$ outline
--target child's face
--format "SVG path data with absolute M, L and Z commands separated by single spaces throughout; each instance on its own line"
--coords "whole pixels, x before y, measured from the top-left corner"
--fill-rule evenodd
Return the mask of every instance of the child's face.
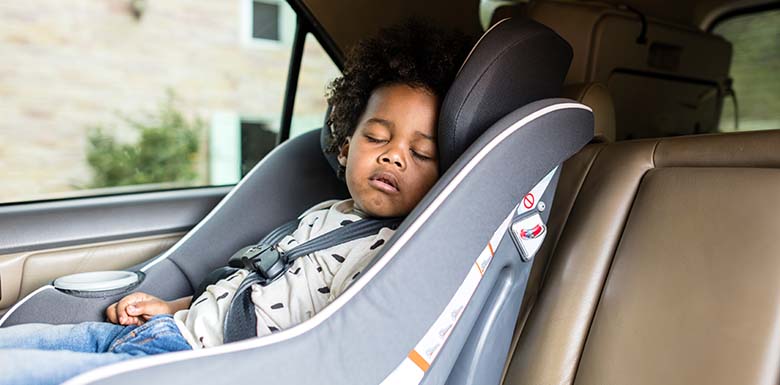
M 437 98 L 426 90 L 400 84 L 381 87 L 373 91 L 353 135 L 341 149 L 338 160 L 346 169 L 345 175 L 348 188 L 357 208 L 371 216 L 380 217 L 391 217 L 404 216 L 411 211 L 438 179 L 438 157 L 436 139 L 437 109 Z

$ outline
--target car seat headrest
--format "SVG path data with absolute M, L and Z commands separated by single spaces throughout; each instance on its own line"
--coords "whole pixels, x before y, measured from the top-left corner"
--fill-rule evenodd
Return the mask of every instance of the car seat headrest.
M 442 173 L 458 158 L 469 145 L 491 125 L 510 112 L 533 101 L 559 96 L 572 56 L 572 50 L 568 43 L 550 29 L 530 19 L 514 18 L 501 20 L 483 34 L 466 59 L 442 103 L 438 126 L 438 139 L 440 159 L 440 169 Z M 330 141 L 331 134 L 327 121 L 332 107 L 328 106 L 320 138 L 324 156 L 335 171 L 339 169 L 337 154 L 324 152 Z
M 531 102 L 560 95 L 561 88 L 572 58 L 572 49 L 568 43 L 553 31 L 545 26 L 529 19 L 512 18 L 500 21 L 483 34 L 465 61 L 443 101 L 439 117 L 438 134 L 440 169 L 442 173 L 459 157 L 470 144 L 495 122 L 512 111 Z

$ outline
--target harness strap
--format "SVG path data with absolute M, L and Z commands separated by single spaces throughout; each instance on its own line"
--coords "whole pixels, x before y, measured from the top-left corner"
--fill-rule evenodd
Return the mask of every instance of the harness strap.
M 223 342 L 227 343 L 255 337 L 257 320 L 251 296 L 251 287 L 256 283 L 264 286 L 280 277 L 297 258 L 344 243 L 378 233 L 383 228 L 387 227 L 393 229 L 397 228 L 403 218 L 388 218 L 384 219 L 368 218 L 351 223 L 312 239 L 286 252 L 279 252 L 275 246 L 286 234 L 275 230 L 267 236 L 257 245 L 242 249 L 231 258 L 231 262 L 235 263 L 237 255 L 241 254 L 239 258 L 244 267 L 252 272 L 243 279 L 230 304 L 223 326 Z M 277 234 L 274 243 L 263 243 L 271 240 L 271 234 Z
M 288 261 L 291 262 L 300 257 L 317 251 L 322 250 L 344 243 L 378 233 L 383 228 L 387 228 L 396 229 L 404 218 L 386 218 L 382 219 L 374 218 L 366 218 L 353 222 L 314 238 L 284 253 Z
M 278 227 L 265 236 L 258 244 L 277 244 L 286 236 L 293 233 L 297 228 L 299 224 L 300 220 L 298 219 L 294 219 Z
M 240 256 L 242 252 L 250 247 L 245 247 L 231 257 L 228 262 L 228 266 L 224 266 L 211 271 L 199 284 L 193 294 L 193 300 L 201 296 L 209 285 L 216 284 L 219 280 L 227 278 L 236 272 L 238 268 L 243 268 L 240 259 L 234 260 L 237 254 Z M 274 245 L 279 243 L 286 235 L 291 234 L 297 229 L 300 219 L 294 219 L 276 228 L 266 235 L 258 244 L 270 244 Z
M 231 302 L 224 321 L 223 330 L 223 342 L 226 343 L 238 341 L 254 337 L 257 335 L 257 318 L 251 298 L 251 292 L 250 288 L 261 279 L 255 272 L 251 272 L 242 282 L 236 292 Z

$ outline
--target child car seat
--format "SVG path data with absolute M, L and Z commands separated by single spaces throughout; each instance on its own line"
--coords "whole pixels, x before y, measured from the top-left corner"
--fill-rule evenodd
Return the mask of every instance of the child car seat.
M 170 383 L 230 383 L 249 380 L 277 384 L 333 383 L 337 384 L 410 383 L 486 384 L 499 382 L 533 255 L 533 245 L 543 239 L 544 225 L 555 186 L 558 166 L 592 139 L 593 119 L 589 108 L 566 99 L 544 99 L 558 95 L 571 58 L 571 47 L 551 30 L 533 21 L 513 19 L 498 23 L 482 37 L 468 57 L 443 103 L 437 135 L 443 176 L 398 229 L 369 270 L 329 306 L 304 323 L 266 337 L 250 339 L 213 348 L 148 357 L 97 369 L 70 380 L 70 384 L 159 382 Z M 169 299 L 189 295 L 208 272 L 224 263 L 231 254 L 319 201 L 348 195 L 320 153 L 318 133 L 309 133 L 286 142 L 261 161 L 202 222 L 167 252 L 137 269 L 144 279 L 134 288 Z M 102 319 L 104 307 L 127 292 L 120 290 L 86 298 L 79 292 L 63 292 L 46 286 L 27 297 L 4 317 L 2 326 L 31 322 L 60 323 Z

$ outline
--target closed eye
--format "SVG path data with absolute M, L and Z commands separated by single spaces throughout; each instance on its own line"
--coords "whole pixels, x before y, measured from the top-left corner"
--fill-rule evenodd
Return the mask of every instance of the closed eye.
M 420 160 L 427 161 L 433 160 L 433 157 L 432 157 L 425 155 L 422 154 L 415 151 L 412 151 L 412 156 Z
M 386 140 L 373 137 L 368 135 L 364 135 L 364 136 L 368 142 L 373 143 L 381 143 L 386 141 Z

